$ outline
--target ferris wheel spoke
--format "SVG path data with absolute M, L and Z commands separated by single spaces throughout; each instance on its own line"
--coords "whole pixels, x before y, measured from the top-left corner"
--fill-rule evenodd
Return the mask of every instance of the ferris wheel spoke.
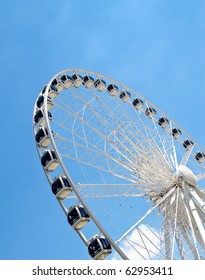
M 141 193 L 135 190 L 139 187 L 135 184 L 109 184 L 105 183 L 101 184 L 83 184 L 79 183 L 75 185 L 79 190 L 83 197 L 90 198 L 102 198 L 111 197 L 109 198 L 118 197 L 144 197 L 149 196 L 149 193 Z M 71 195 L 68 197 L 70 198 L 73 196 Z M 93 189 L 92 190 L 92 191 L 89 190 Z
M 194 222 L 193 221 L 194 229 L 197 228 L 203 245 L 204 253 L 205 251 L 205 230 L 202 222 L 195 205 L 193 200 L 192 200 L 188 190 L 186 186 L 186 195 L 190 211 L 192 214 Z
M 159 232 L 153 231 L 153 229 L 147 224 L 144 223 L 132 231 L 129 235 L 126 236 L 118 243 L 120 247 L 124 247 L 125 246 L 129 252 L 128 256 L 131 255 L 135 254 L 137 256 L 133 259 L 151 259 L 149 260 L 156 259 L 161 259 L 165 257 L 163 250 L 163 248 L 158 244 L 161 244 L 162 240 L 162 238 Z M 136 253 L 133 252 L 136 251 Z
M 161 164 L 161 158 L 156 158 L 157 155 L 158 157 L 158 152 L 157 154 L 155 153 L 148 155 L 147 156 L 146 149 L 144 152 L 144 148 L 142 151 L 142 148 L 138 146 L 135 145 L 137 144 L 133 142 L 134 140 L 132 142 L 131 138 L 128 138 L 129 134 L 127 137 L 126 132 L 123 136 L 123 140 L 124 138 L 126 141 L 126 146 L 128 143 L 128 146 L 133 147 L 137 153 L 136 158 L 133 163 L 132 166 L 135 168 L 137 168 L 137 175 L 139 174 L 138 178 L 141 178 L 142 180 L 143 175 L 142 175 L 144 171 L 143 170 L 145 166 L 145 160 L 147 157 L 147 161 L 146 165 L 154 167 L 155 166 L 156 168 L 156 164 L 159 164 L 158 169 L 158 170 L 162 170 L 163 168 Z M 117 144 L 119 141 L 119 136 L 118 138 L 119 133 L 119 131 L 116 135 L 115 133 L 115 143 L 114 140 L 112 144 L 113 148 L 116 142 Z M 119 147 L 122 148 L 122 144 L 120 143 Z M 141 170 L 140 166 L 143 167 L 142 171 L 139 170 Z M 117 148 L 120 154 L 120 149 Z M 151 148 L 150 148 L 149 151 L 153 149 Z M 167 171 L 164 170 L 166 174 Z M 151 164 L 152 162 L 153 160 L 153 164 Z M 144 161 L 144 163 L 141 162 Z M 142 174 L 139 173 L 142 172 Z M 145 174 L 144 178 L 146 176 Z M 150 178 L 152 177 L 151 175 Z
M 186 215 L 188 221 L 189 229 L 189 233 L 191 237 L 191 239 L 190 240 L 188 233 L 187 235 L 188 228 L 184 226 L 181 225 L 183 235 L 184 235 L 187 245 L 189 246 L 192 252 L 196 259 L 200 259 L 197 243 L 197 241 L 193 226 L 192 221 L 190 214 L 189 207 L 187 200 L 187 199 L 181 191 L 181 197 L 184 202 L 184 207 Z M 193 239 L 193 243 L 192 241 Z
M 167 199 L 175 190 L 174 188 L 171 188 L 164 196 L 159 199 L 155 203 L 141 218 L 129 229 L 115 242 L 118 243 L 125 237 L 135 228 L 142 222 L 143 222 L 146 217 L 153 211 L 162 203 L 163 203 L 163 201 Z
M 126 145 L 128 142 L 129 144 L 130 145 L 135 148 L 136 153 L 137 151 L 136 160 L 135 158 L 136 163 L 137 163 L 143 159 L 141 158 L 146 158 L 150 160 L 150 161 L 154 160 L 156 164 L 159 164 L 159 167 L 163 168 L 165 171 L 166 167 L 165 169 L 161 164 L 161 158 L 159 154 L 157 153 L 155 153 L 151 151 L 150 152 L 149 156 L 146 151 L 146 150 L 143 149 L 139 147 L 131 140 L 127 137 L 125 136 L 126 141 Z M 117 137 L 116 139 L 119 141 Z
M 180 250 L 181 248 L 180 252 L 182 259 L 186 259 L 189 257 L 186 255 L 191 253 L 194 258 L 195 259 L 199 259 L 199 254 L 197 246 L 196 248 L 196 243 L 193 243 L 193 241 L 192 237 L 189 232 L 184 225 L 179 225 L 180 234 L 179 236 L 181 237 L 177 240 L 180 240 L 179 247 Z M 189 252 L 186 247 L 186 253 L 184 250 L 185 246 L 189 246 L 188 247 L 190 251 L 190 252 Z
M 147 136 L 147 141 L 149 148 L 149 150 L 160 160 L 155 162 L 164 162 L 165 157 L 164 156 L 164 155 L 159 147 L 159 146 L 155 140 L 158 135 L 155 134 L 154 137 L 151 133 L 151 131 L 150 126 L 146 126 L 144 122 L 143 122 L 141 117 L 139 115 L 139 119 L 143 126 L 145 131 L 145 133 Z M 167 165 L 166 164 L 166 168 L 170 169 L 169 164 L 167 164 L 167 161 L 165 161 Z M 140 114 L 137 112 L 136 112 L 136 113 Z
M 72 138 L 75 137 L 75 139 L 79 139 L 80 140 L 76 143 L 81 143 L 81 147 L 82 146 L 86 148 L 90 147 L 97 151 L 102 153 L 102 148 L 101 150 L 98 146 L 91 142 L 87 139 L 85 144 L 83 145 L 82 143 L 84 143 L 84 137 L 81 135 L 63 125 L 63 124 L 56 121 L 55 120 L 55 124 L 59 126 L 66 131 L 74 136 L 70 139 L 57 134 L 55 136 L 57 140 L 55 141 L 59 141 L 62 145 L 62 142 L 66 143 L 67 142 L 73 145 L 74 145 L 76 141 Z
M 126 167 L 120 163 L 122 162 L 115 160 L 114 159 L 115 163 L 119 163 L 119 165 L 118 172 L 114 172 L 113 169 L 109 169 L 105 167 L 101 167 L 100 164 L 105 162 L 99 162 L 97 163 L 93 157 L 92 160 L 93 163 L 85 161 L 86 160 L 80 159 L 80 161 L 78 157 L 78 159 L 80 164 L 87 166 L 86 165 L 108 173 L 115 175 L 115 176 L 126 180 L 131 182 L 135 183 L 136 181 L 132 179 L 128 176 L 125 174 L 125 175 L 120 175 L 121 172 L 123 172 L 122 174 L 124 173 L 124 171 L 123 167 Z M 75 158 L 71 158 L 73 157 L 69 156 L 66 154 L 61 153 L 61 156 L 65 158 L 73 159 L 77 159 Z
M 84 117 L 85 121 L 86 122 L 87 122 L 95 124 L 95 128 L 99 128 L 98 129 L 100 132 L 100 128 L 106 129 L 107 131 L 111 131 L 115 128 L 116 122 L 117 124 L 118 119 L 114 121 L 112 120 L 111 122 L 110 118 L 111 114 L 108 114 L 106 109 L 103 113 L 101 112 L 99 112 L 99 107 L 100 108 L 98 104 L 99 102 L 99 97 L 96 96 L 92 98 L 89 102 L 84 101 L 81 95 L 79 94 L 74 90 L 72 92 L 77 99 L 82 103 L 83 107 L 81 111 L 87 111 L 88 113 L 86 117 L 90 119 L 86 119 L 83 115 L 82 118 L 83 119 Z M 95 104 L 91 105 L 95 102 Z
M 190 194 L 195 200 L 195 201 L 198 206 L 200 210 L 200 211 L 205 212 L 205 201 L 202 199 L 200 197 L 194 189 L 190 189 Z
M 194 145 L 193 145 L 187 149 L 185 154 L 180 163 L 180 165 L 186 165 L 191 155 L 194 148 Z
M 115 142 L 113 146 L 113 144 L 110 145 L 114 148 L 115 152 L 117 151 L 119 155 L 119 149 L 116 149 L 116 147 Z M 81 119 L 79 120 L 83 123 L 81 124 L 86 124 L 87 126 L 87 122 L 85 123 L 83 119 Z M 125 136 L 124 137 L 127 141 L 126 136 L 123 135 L 125 135 L 127 134 L 122 135 Z M 96 128 L 94 128 L 95 133 L 96 132 Z M 136 147 L 136 145 L 134 146 L 133 144 L 132 147 Z M 155 160 L 155 163 L 157 162 L 159 161 Z M 119 147 L 122 149 L 122 146 Z M 159 168 L 162 169 L 162 168 L 163 167 Z M 76 115 L 75 118 L 76 120 Z M 101 137 L 103 138 L 102 135 Z M 104 137 L 106 137 L 105 135 Z M 129 140 L 128 142 L 130 142 Z M 155 164 L 153 164 L 155 165 L 157 164 Z M 79 119 L 79 116 L 78 117 Z M 138 150 L 139 152 L 139 149 Z M 122 153 L 121 154 L 122 156 Z M 124 157 L 124 154 L 123 155 Z
M 131 249 L 135 251 L 139 257 L 140 256 L 143 260 L 147 260 L 146 259 L 142 253 L 143 252 L 140 252 L 141 247 L 143 250 L 144 248 L 141 244 L 137 243 L 137 246 L 136 246 L 135 247 L 133 243 L 135 243 L 135 245 L 136 245 L 136 242 L 131 241 L 133 240 L 125 239 L 126 243 L 128 243 L 130 245 Z
M 134 173 L 133 176 L 136 177 L 137 182 L 139 180 L 149 183 L 147 182 L 151 180 L 156 186 L 156 180 L 159 180 L 160 174 L 166 175 L 169 172 L 163 168 L 160 163 L 160 160 L 156 160 L 155 155 L 151 156 L 148 157 L 146 153 L 143 152 L 140 156 L 136 156 L 137 157 L 126 164 L 131 168 L 131 169 Z M 121 155 L 123 153 L 121 152 L 122 148 L 121 144 L 120 142 L 119 147 L 117 146 L 119 142 L 118 138 L 116 137 L 114 143 L 114 141 L 109 144 Z M 158 174 L 158 178 L 151 176 L 147 176 L 148 172 L 152 172 L 153 174 L 155 169 L 157 169 L 161 171 L 161 172 L 162 173 Z M 130 139 L 126 141 L 130 144 Z M 137 147 L 138 154 L 142 151 L 139 151 Z M 133 153 L 132 157 L 135 157 L 135 153 L 134 155 Z M 134 143 L 131 144 L 135 147 Z M 137 177 L 134 175 L 136 173 Z M 150 178 L 149 180 L 147 179 Z
M 107 159 L 109 158 L 122 165 L 131 171 L 133 170 L 134 163 L 132 166 L 132 168 L 130 164 L 126 163 L 121 163 L 123 162 L 115 158 L 110 157 L 109 154 L 106 153 L 99 150 L 100 149 L 96 150 L 96 145 L 95 147 L 95 151 L 93 152 L 97 152 L 101 154 L 105 154 L 105 155 Z M 107 143 L 110 143 L 110 146 L 114 148 L 115 152 L 117 151 L 117 154 L 115 153 L 118 157 L 119 153 L 119 149 L 116 148 L 116 144 L 117 140 L 113 143 L 111 141 Z M 77 156 L 78 153 L 76 151 L 76 147 L 83 147 L 83 145 L 77 144 L 76 140 L 75 142 L 74 151 Z M 94 145 L 95 144 L 90 144 L 87 139 L 86 143 L 85 150 L 88 150 L 88 145 L 93 147 Z M 80 136 L 73 132 L 72 131 L 72 135 L 75 135 L 82 140 L 85 139 Z M 152 166 L 155 166 L 156 169 L 156 162 L 159 162 L 153 158 L 153 162 Z M 106 137 L 107 136 L 99 135 L 103 138 L 102 139 Z M 74 142 L 74 139 L 71 141 L 68 140 L 68 142 Z M 100 162 L 99 160 L 98 162 L 102 164 L 101 160 Z M 163 167 L 159 166 L 160 169 L 163 169 L 161 168 Z M 144 159 L 146 155 L 147 154 L 144 155 Z M 89 148 L 90 151 L 92 149 L 90 148 Z M 85 155 L 86 153 L 84 151 L 84 153 Z M 130 143 L 133 144 L 134 146 L 134 143 Z M 83 119 L 82 122 L 84 122 Z M 129 140 L 128 140 L 129 142 L 131 141 Z M 128 154 L 129 156 L 131 155 L 129 154 Z M 150 163 L 149 161 L 148 165 Z M 95 131 L 96 133 L 96 128 Z M 68 153 L 71 154 L 73 153 Z M 123 155 L 124 157 L 124 152 Z M 122 148 L 121 146 L 120 148 Z M 133 156 L 132 154 L 131 156 Z M 166 174 L 165 172 L 164 174 Z M 107 149 L 106 150 L 107 152 Z M 131 160 L 130 161 L 131 163 Z M 85 161 L 84 162 L 85 164 Z
M 75 116 L 75 120 L 73 124 L 73 128 L 75 125 L 77 117 L 78 118 L 82 124 L 82 128 L 84 136 L 84 138 L 77 135 L 75 134 L 77 133 L 72 132 L 72 135 L 76 135 L 76 136 L 81 138 L 79 139 L 86 141 L 86 146 L 88 147 L 90 145 L 94 146 L 94 144 L 91 144 L 90 141 L 88 146 L 88 136 L 90 135 L 86 135 L 84 125 L 89 126 L 89 128 L 93 130 L 96 134 L 97 135 L 99 135 L 104 141 L 106 144 L 106 140 L 110 139 L 107 136 L 100 133 L 98 132 L 100 131 L 93 127 L 92 127 L 85 121 L 78 116 Z M 126 154 L 121 152 L 121 154 L 126 160 L 131 162 L 132 158 L 130 160 L 129 157 L 131 157 L 133 157 L 132 156 L 129 150 L 126 147 Z M 116 148 L 115 145 L 111 144 L 113 143 L 111 141 L 110 143 L 114 149 L 118 152 L 119 152 L 119 149 Z M 74 143 L 75 143 L 74 139 L 73 142 Z M 122 145 L 121 143 L 121 147 L 122 149 Z M 127 155 L 129 156 L 128 158 Z M 73 129 L 72 130 L 73 132 Z M 124 147 L 125 149 L 125 146 Z M 102 148 L 101 149 L 102 151 Z
M 166 218 L 167 214 L 165 213 L 163 221 L 163 231 L 164 241 L 165 253 L 166 259 L 170 260 L 171 258 L 171 250 L 170 233 L 170 227 L 171 227 L 169 219 Z
M 176 238 L 176 242 L 179 252 L 181 259 L 183 260 L 187 259 L 186 252 L 183 242 L 182 237 L 180 233 L 180 226 L 178 226 L 176 230 L 176 234 L 175 232 Z
M 136 114 L 138 114 L 140 122 L 141 122 L 142 126 L 144 129 L 150 144 L 152 145 L 151 149 L 154 149 L 155 153 L 158 153 L 160 157 L 167 166 L 169 170 L 170 169 L 171 169 L 170 163 L 168 160 L 169 157 L 165 148 L 164 141 L 163 141 L 159 132 L 156 126 L 155 121 L 153 118 L 154 117 L 149 118 L 148 117 L 145 123 L 142 119 L 142 115 L 141 117 L 140 112 L 136 112 Z M 149 121 L 149 122 L 146 126 L 146 122 L 147 122 Z M 150 123 L 151 121 L 151 125 Z M 157 140 L 158 138 L 158 142 Z
M 72 148 L 71 146 L 70 150 L 69 155 L 66 156 L 74 159 L 76 159 L 75 158 L 79 160 L 79 159 L 85 164 L 86 164 L 86 160 L 83 161 L 79 156 L 82 157 L 83 154 L 84 158 L 86 156 L 88 159 L 88 155 L 85 151 L 92 153 L 92 160 L 94 159 L 93 156 L 96 155 L 97 157 L 102 156 L 105 158 L 106 156 L 106 160 L 102 161 L 102 159 L 98 161 L 98 164 L 96 164 L 97 169 L 101 163 L 102 165 L 106 163 L 107 159 L 108 159 L 122 166 L 131 171 L 132 170 L 129 165 L 127 165 L 126 161 L 123 162 L 122 160 L 113 157 L 99 149 L 93 144 L 87 141 L 86 141 L 85 145 L 83 144 L 79 144 L 78 142 L 74 141 L 74 138 L 73 138 L 75 135 L 78 137 L 80 136 L 73 133 L 72 132 L 72 140 L 69 140 L 69 139 L 57 136 L 60 140 L 61 138 L 61 147 L 62 145 L 65 150 L 66 146 L 65 143 L 70 143 L 70 144 L 74 143 Z M 78 151 L 77 153 L 77 147 L 78 147 L 82 148 L 79 150 L 82 151 L 84 150 L 84 153 L 80 155 Z M 91 165 L 90 162 L 87 162 L 87 164 Z M 71 152 L 72 150 L 73 148 L 73 153 Z M 126 157 L 127 161 L 129 160 Z M 107 169 L 103 169 L 101 170 L 105 170 Z M 92 166 L 94 166 L 93 163 Z M 71 155 L 74 154 L 73 156 Z M 80 137 L 82 139 L 84 138 L 82 138 Z
M 143 231 L 139 228 L 138 227 L 138 231 L 140 234 L 141 239 L 148 255 L 149 255 L 149 259 L 156 258 L 158 256 L 162 257 L 160 256 L 164 255 L 161 249 L 157 246 L 156 245 L 148 235 Z M 154 240 L 155 239 L 157 238 L 159 241 L 159 242 L 161 241 L 159 236 L 156 236 L 155 232 L 153 235 Z M 152 232 L 152 228 L 151 230 L 149 226 L 147 226 L 150 231 Z
M 133 122 L 130 118 L 129 116 L 122 107 L 118 100 L 116 101 L 118 105 L 121 110 L 121 114 L 124 118 L 123 122 L 122 122 L 118 119 L 116 119 L 116 116 L 109 106 L 100 100 L 104 108 L 105 107 L 106 107 L 108 111 L 110 116 L 112 116 L 113 120 L 120 125 L 117 129 L 118 133 L 122 133 L 123 131 L 123 136 L 127 135 L 128 134 L 129 136 L 129 131 L 128 127 L 124 127 L 123 123 L 128 123 L 130 127 L 134 128 L 135 132 L 128 139 L 133 139 L 131 147 L 137 147 L 139 150 L 138 146 L 139 148 L 143 142 L 141 141 L 144 141 L 144 143 L 148 144 L 149 150 L 153 150 L 156 154 L 156 148 L 159 149 L 157 143 L 155 148 L 154 146 L 153 148 L 153 141 L 152 142 L 152 146 L 150 140 L 155 140 L 154 139 L 150 133 L 149 134 L 150 127 L 146 127 L 139 114 L 136 110 L 137 109 L 132 109 L 136 111 L 137 119 L 141 122 Z M 140 130 L 139 123 L 141 123 L 142 127 L 145 131 L 147 133 L 144 133 Z M 160 157 L 164 158 L 164 154 L 163 156 L 160 150 L 159 151 Z M 135 137 L 137 136 L 138 134 L 140 138 Z M 146 139 L 145 134 L 148 135 Z M 157 132 L 156 125 L 155 127 L 155 128 Z M 157 135 L 159 134 L 158 132 Z M 136 145 L 137 142 L 137 146 Z
M 174 192 L 167 202 L 167 206 L 163 207 L 163 234 L 165 242 L 164 243 L 165 245 L 166 259 L 173 259 L 174 257 L 174 251 L 176 240 L 177 225 L 178 221 L 178 200 L 179 188 L 176 188 L 176 192 Z
M 175 208 L 175 212 L 173 218 L 173 226 L 172 224 L 173 232 L 172 243 L 171 258 L 172 260 L 174 257 L 174 249 L 176 238 L 177 227 L 178 215 L 178 211 L 179 207 L 178 209 L 179 199 L 179 188 L 177 188 L 177 190 L 175 194 L 175 199 L 176 203 L 174 204 L 176 204 Z
M 198 181 L 204 179 L 205 179 L 205 173 L 203 173 L 196 175 L 197 182 Z
M 148 235 L 144 233 L 141 229 L 138 228 L 137 231 L 139 238 L 139 242 L 134 241 L 136 240 L 129 239 L 127 236 L 124 240 L 131 246 L 133 250 L 135 250 L 140 257 L 145 260 L 147 259 L 151 259 L 150 260 L 157 257 L 157 256 L 162 254 L 162 253 L 158 247 L 155 244 L 148 236 Z
M 162 156 L 169 167 L 171 170 L 172 166 L 171 167 L 170 162 L 168 152 L 169 150 L 172 146 L 173 142 L 171 140 L 171 147 L 170 144 L 171 137 L 169 137 L 169 141 L 168 141 L 167 140 L 168 134 L 166 134 L 167 137 L 164 139 L 162 139 L 162 136 L 164 136 L 159 133 L 159 127 L 156 126 L 156 122 L 154 118 L 151 115 L 150 119 L 153 125 L 153 126 L 155 137 L 152 137 L 152 138 L 156 144 L 156 149 L 157 147 L 162 155 Z M 146 131 L 150 134 L 151 129 L 150 129 Z M 166 149 L 166 145 L 164 145 L 168 143 L 168 147 Z M 147 103 L 147 107 L 149 106 Z M 155 138 L 157 138 L 156 140 L 155 142 Z M 157 140 L 158 138 L 158 142 Z

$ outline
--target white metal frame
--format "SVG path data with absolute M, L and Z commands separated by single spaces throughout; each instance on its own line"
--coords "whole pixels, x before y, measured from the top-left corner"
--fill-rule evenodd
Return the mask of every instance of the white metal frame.
M 69 69 L 60 72 L 53 77 L 47 85 L 44 97 L 43 111 L 44 115 L 44 124 L 48 131 L 52 149 L 55 151 L 62 172 L 66 177 L 73 190 L 73 195 L 85 208 L 102 235 L 106 237 L 119 256 L 123 259 L 129 259 L 119 243 L 126 241 L 132 248 L 136 248 L 130 240 L 130 234 L 142 224 L 149 215 L 157 209 L 164 218 L 160 240 L 165 239 L 162 243 L 164 247 L 159 249 L 162 258 L 171 259 L 175 258 L 176 245 L 182 259 L 187 259 L 186 250 L 192 251 L 192 258 L 200 259 L 199 245 L 205 251 L 205 232 L 204 227 L 205 219 L 204 215 L 205 209 L 205 193 L 197 186 L 189 185 L 178 171 L 178 165 L 177 152 L 181 150 L 174 146 L 183 147 L 183 139 L 189 139 L 195 144 L 182 155 L 180 165 L 185 165 L 194 158 L 196 151 L 204 152 L 189 135 L 164 113 L 154 105 L 139 94 L 122 84 L 108 77 L 92 71 L 79 69 Z M 117 92 L 109 97 L 120 107 L 121 116 L 116 116 L 114 112 L 102 98 L 99 103 L 110 115 L 110 123 L 92 107 L 92 103 L 98 98 L 98 89 L 92 85 L 86 89 L 91 91 L 93 98 L 88 102 L 83 100 L 77 92 L 76 84 L 72 87 L 66 88 L 74 97 L 82 102 L 82 111 L 68 113 L 73 119 L 73 126 L 78 122 L 82 124 L 83 130 L 82 140 L 69 126 L 66 131 L 73 137 L 66 139 L 59 135 L 58 139 L 64 143 L 74 142 L 73 138 L 78 137 L 79 141 L 74 147 L 73 154 L 78 157 L 77 149 L 87 148 L 90 153 L 97 157 L 86 164 L 103 172 L 107 172 L 127 181 L 120 187 L 114 184 L 104 183 L 104 193 L 100 193 L 102 184 L 95 183 L 96 192 L 95 197 L 149 197 L 154 205 L 115 241 L 99 220 L 87 202 L 86 198 L 93 195 L 88 193 L 83 196 L 81 190 L 94 185 L 88 182 L 80 184 L 73 182 L 68 169 L 64 162 L 65 156 L 72 157 L 60 152 L 52 131 L 50 121 L 47 113 L 48 105 L 49 89 L 52 82 L 55 78 L 59 79 L 63 74 L 73 75 L 83 73 L 106 81 L 110 84 L 118 85 L 119 92 L 124 91 L 130 92 L 132 98 L 126 102 L 131 107 L 138 113 L 138 125 L 134 123 L 120 103 L 125 103 L 119 97 Z M 104 152 L 88 140 L 84 128 L 88 128 L 98 138 L 104 141 Z M 89 110 L 102 126 L 98 129 L 85 119 L 86 110 Z M 193 168 L 198 165 L 201 173 L 196 175 L 196 180 L 205 178 L 204 171 L 205 167 L 204 162 L 195 161 Z M 135 98 L 143 99 L 144 105 L 140 108 L 134 109 L 132 103 Z M 173 127 L 180 129 L 182 135 L 177 139 L 171 136 Z M 157 114 L 144 118 L 145 112 L 148 107 L 154 108 Z M 170 122 L 164 127 L 159 127 L 158 118 L 162 116 Z M 75 230 L 87 246 L 89 241 L 81 230 Z M 62 198 L 56 197 L 66 215 L 68 209 Z M 102 156 L 103 160 L 107 157 L 106 167 L 95 162 Z M 120 158 L 114 157 L 107 151 L 106 143 Z M 132 126 L 137 128 L 137 136 L 125 129 Z M 45 173 L 50 184 L 52 183 L 52 175 L 44 168 Z M 53 99 L 54 107 L 59 111 L 64 104 L 56 104 Z M 41 159 L 43 147 L 37 145 L 38 154 Z M 111 129 L 111 121 L 118 123 L 118 127 Z M 151 251 L 144 243 L 144 248 L 150 257 Z M 78 163 L 85 163 L 88 158 L 82 157 Z M 111 132 L 107 136 L 103 134 L 103 128 Z M 34 124 L 34 135 L 38 128 L 38 124 Z M 58 123 L 64 129 L 66 125 Z M 81 144 L 81 140 L 85 141 L 85 146 Z M 183 215 L 187 217 L 187 222 L 183 219 Z M 38 109 L 35 105 L 34 115 Z M 111 188 L 114 193 L 108 193 Z M 124 124 L 122 118 L 127 119 Z M 64 90 L 56 96 L 63 94 Z

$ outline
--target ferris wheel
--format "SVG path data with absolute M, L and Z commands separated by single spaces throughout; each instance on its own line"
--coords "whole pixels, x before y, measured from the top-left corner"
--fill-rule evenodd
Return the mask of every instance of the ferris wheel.
M 41 164 L 49 182 L 51 190 L 65 213 L 68 224 L 82 240 L 91 258 L 98 260 L 105 259 L 146 259 L 150 260 L 175 259 L 205 259 L 205 152 L 188 134 L 163 112 L 140 94 L 121 83 L 101 74 L 92 71 L 77 69 L 69 69 L 56 74 L 44 87 L 38 96 L 34 108 L 33 123 L 35 140 Z

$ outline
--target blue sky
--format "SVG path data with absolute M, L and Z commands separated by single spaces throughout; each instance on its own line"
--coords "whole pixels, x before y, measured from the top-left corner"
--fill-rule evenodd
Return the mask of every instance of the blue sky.
M 2 0 L 1 5 L 0 31 L 1 41 L 0 47 L 1 75 L 1 149 L 0 246 L 0 259 L 88 259 L 86 249 L 76 235 L 68 226 L 61 209 L 51 193 L 37 154 L 32 129 L 32 118 L 34 104 L 38 94 L 44 85 L 58 72 L 65 69 L 74 68 L 89 69 L 104 74 L 122 82 L 140 93 L 160 108 L 184 128 L 201 146 L 205 148 L 204 126 L 205 112 L 204 108 L 205 96 L 205 2 L 201 0 L 192 1 L 188 0 L 145 0 L 121 0 L 117 1 L 111 0 L 98 1 L 90 0 L 83 1 L 57 0 L 28 1 Z

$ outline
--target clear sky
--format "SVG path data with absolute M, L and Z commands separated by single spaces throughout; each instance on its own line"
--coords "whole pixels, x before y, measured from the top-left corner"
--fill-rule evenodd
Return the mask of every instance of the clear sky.
M 89 69 L 104 74 L 124 83 L 147 98 L 183 127 L 201 146 L 205 147 L 205 128 L 204 124 L 205 114 L 204 106 L 205 100 L 205 0 L 166 0 L 106 0 L 100 1 L 88 0 L 84 1 L 64 0 L 29 0 L 1 0 L 0 35 L 1 39 L 0 53 L 1 92 L 0 96 L 1 112 L 1 153 L 0 240 L 0 259 L 88 259 L 87 251 L 82 242 L 68 226 L 65 217 L 51 192 L 38 157 L 33 136 L 32 125 L 33 107 L 38 94 L 43 86 L 47 82 L 58 72 L 65 69 L 74 68 Z

